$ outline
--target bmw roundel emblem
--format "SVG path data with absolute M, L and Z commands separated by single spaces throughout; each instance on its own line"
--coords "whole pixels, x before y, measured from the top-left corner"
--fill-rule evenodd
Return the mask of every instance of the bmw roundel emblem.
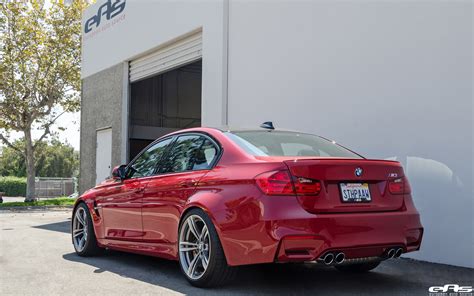
M 363 171 L 362 168 L 358 167 L 355 169 L 355 175 L 358 177 L 362 176 Z

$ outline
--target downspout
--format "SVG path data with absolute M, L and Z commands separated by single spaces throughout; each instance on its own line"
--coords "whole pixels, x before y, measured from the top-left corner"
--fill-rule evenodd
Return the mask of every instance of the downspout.
M 229 74 L 228 76 L 229 66 L 229 56 L 228 58 L 229 50 L 229 0 L 223 0 L 223 79 L 222 86 L 223 84 L 222 97 L 222 125 L 228 126 L 228 97 L 229 95 L 228 90 Z

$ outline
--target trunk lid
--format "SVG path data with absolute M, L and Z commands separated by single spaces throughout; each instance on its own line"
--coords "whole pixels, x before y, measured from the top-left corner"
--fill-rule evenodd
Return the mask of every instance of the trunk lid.
M 308 211 L 314 213 L 339 213 L 360 212 L 393 211 L 399 210 L 403 207 L 404 195 L 402 194 L 395 195 L 390 193 L 388 189 L 388 182 L 403 177 L 404 175 L 403 169 L 399 162 L 380 160 L 354 159 L 297 159 L 284 161 L 292 175 L 297 178 L 307 178 L 321 181 L 321 192 L 316 196 L 309 196 L 299 195 L 298 199 L 301 205 Z M 343 201 L 341 183 L 348 184 L 368 184 L 368 188 L 370 193 L 370 201 Z M 356 174 L 356 170 L 361 172 L 361 174 Z

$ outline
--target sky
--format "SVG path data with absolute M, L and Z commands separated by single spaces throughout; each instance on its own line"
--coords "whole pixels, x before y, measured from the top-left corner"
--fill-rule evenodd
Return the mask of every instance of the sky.
M 56 124 L 51 128 L 52 131 L 57 133 L 57 137 L 60 141 L 64 143 L 68 143 L 74 147 L 74 149 L 79 151 L 80 147 L 80 112 L 76 112 L 74 113 L 66 113 L 61 116 L 57 120 Z M 10 135 L 10 139 L 13 140 L 23 137 L 23 132 L 11 132 Z M 33 130 L 32 133 L 34 139 L 38 139 L 42 135 L 42 131 L 37 130 Z M 62 127 L 66 129 L 63 131 L 59 130 L 58 127 Z M 50 137 L 47 139 L 51 139 L 51 135 Z M 0 146 L 4 144 L 0 143 Z

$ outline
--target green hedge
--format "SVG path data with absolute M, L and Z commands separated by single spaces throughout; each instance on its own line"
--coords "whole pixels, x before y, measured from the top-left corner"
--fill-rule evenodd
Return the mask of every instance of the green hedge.
M 26 182 L 26 178 L 16 177 L 0 177 L 0 192 L 4 192 L 5 197 L 6 196 L 21 196 L 25 197 L 26 195 L 26 189 L 27 185 Z

